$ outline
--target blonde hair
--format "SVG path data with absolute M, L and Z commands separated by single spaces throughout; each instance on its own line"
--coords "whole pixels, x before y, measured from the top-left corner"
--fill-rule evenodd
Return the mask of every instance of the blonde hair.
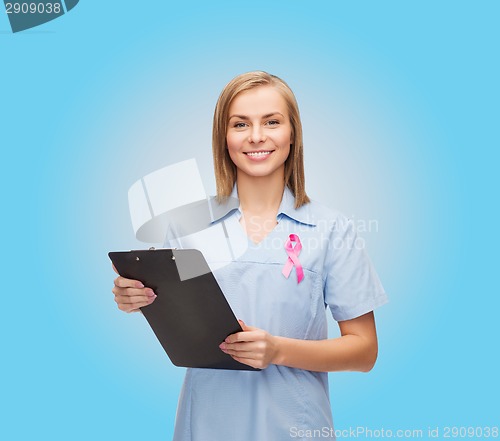
M 230 196 L 236 180 L 236 167 L 229 156 L 226 138 L 230 105 L 239 93 L 261 86 L 274 86 L 280 93 L 286 102 L 292 129 L 292 141 L 289 155 L 285 163 L 284 177 L 286 186 L 291 190 L 295 198 L 295 209 L 311 201 L 305 191 L 305 182 L 303 156 L 303 147 L 302 128 L 297 101 L 290 87 L 278 77 L 262 71 L 254 71 L 242 74 L 234 78 L 225 86 L 220 95 L 215 108 L 213 122 L 212 143 L 217 196 L 218 202 L 223 202 Z

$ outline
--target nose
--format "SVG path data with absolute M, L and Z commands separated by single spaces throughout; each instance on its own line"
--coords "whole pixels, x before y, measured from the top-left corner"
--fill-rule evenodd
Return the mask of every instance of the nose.
M 266 139 L 264 132 L 261 126 L 259 125 L 255 125 L 252 129 L 249 138 L 249 142 L 251 143 L 255 143 L 264 142 Z

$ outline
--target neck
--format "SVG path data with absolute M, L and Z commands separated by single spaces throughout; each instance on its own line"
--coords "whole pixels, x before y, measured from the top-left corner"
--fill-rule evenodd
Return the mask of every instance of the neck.
M 256 213 L 270 211 L 268 210 L 277 211 L 280 205 L 282 199 L 284 188 L 284 169 L 282 173 L 273 173 L 272 175 L 260 177 L 251 176 L 241 173 L 237 173 L 237 181 L 238 195 L 242 209 L 244 211 Z

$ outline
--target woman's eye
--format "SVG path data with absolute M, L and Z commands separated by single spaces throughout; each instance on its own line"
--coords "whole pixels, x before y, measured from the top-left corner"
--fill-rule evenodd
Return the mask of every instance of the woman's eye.
M 279 125 L 279 121 L 275 120 L 271 120 L 267 122 L 267 124 L 272 126 L 277 125 Z
M 234 124 L 234 128 L 243 128 L 247 125 L 245 123 L 241 122 L 237 123 Z

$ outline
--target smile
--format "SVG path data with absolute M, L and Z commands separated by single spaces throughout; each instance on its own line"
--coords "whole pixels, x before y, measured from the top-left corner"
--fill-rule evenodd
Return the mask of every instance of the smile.
M 267 156 L 273 152 L 271 151 L 258 151 L 254 152 L 245 152 L 246 155 L 252 157 L 263 157 Z

